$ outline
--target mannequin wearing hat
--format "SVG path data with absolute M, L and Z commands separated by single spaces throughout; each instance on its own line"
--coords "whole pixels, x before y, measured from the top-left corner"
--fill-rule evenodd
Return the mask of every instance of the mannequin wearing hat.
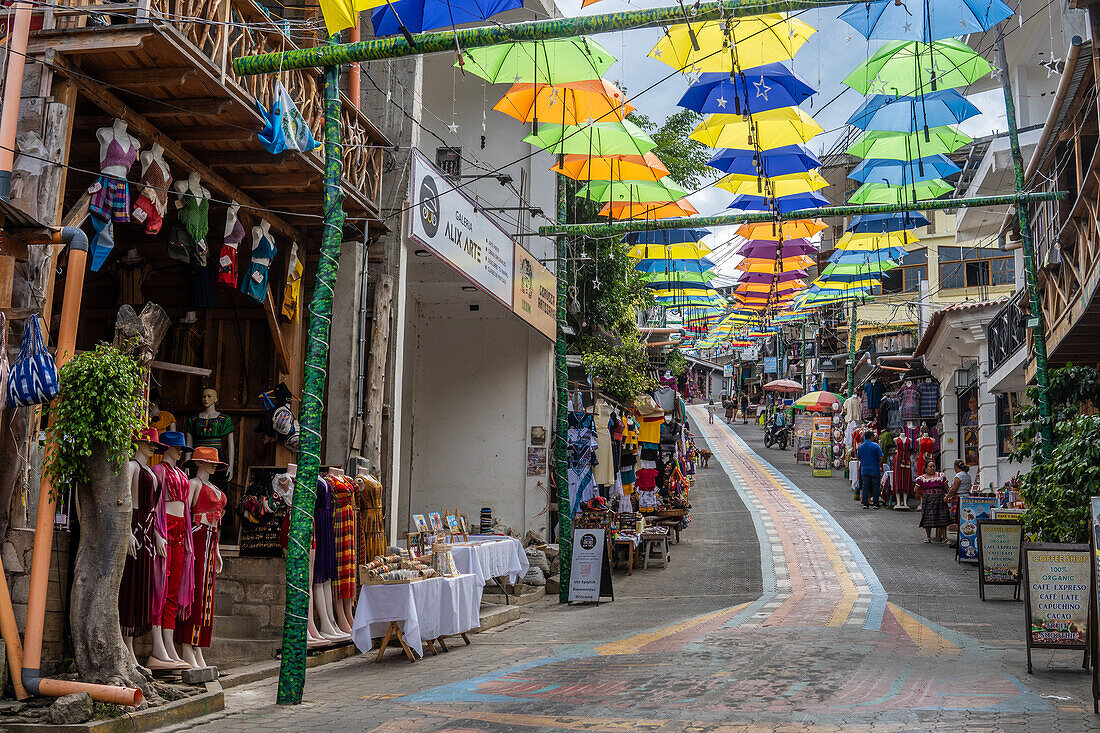
M 119 614 L 122 636 L 135 665 L 141 667 L 134 653 L 133 640 L 152 630 L 157 567 L 163 572 L 167 550 L 167 540 L 157 532 L 157 511 L 156 496 L 158 481 L 148 463 L 151 456 L 164 450 L 165 446 L 159 442 L 159 432 L 153 428 L 143 428 L 132 435 L 135 451 L 127 466 L 127 476 L 131 491 L 132 512 L 130 537 L 119 594 Z
M 175 641 L 181 644 L 181 657 L 194 668 L 208 667 L 201 650 L 210 646 L 212 633 L 215 575 L 222 571 L 222 559 L 218 545 L 218 530 L 227 501 L 226 495 L 211 482 L 212 473 L 227 466 L 220 459 L 217 449 L 208 447 L 197 447 L 186 465 L 194 467 L 197 475 L 189 481 L 189 505 L 193 529 L 192 534 L 195 555 L 194 570 L 194 583 L 195 593 L 190 615 L 176 627 L 174 635 Z
M 316 625 L 314 617 L 314 583 L 315 540 L 311 545 L 309 557 L 309 587 L 310 597 L 307 614 L 307 648 L 314 648 L 328 645 L 330 641 L 322 636 Z M 286 473 L 275 476 L 273 488 L 289 509 L 293 504 L 294 480 L 296 475 L 296 464 L 288 464 Z M 287 538 L 291 509 L 284 519 L 284 549 L 287 544 Z
M 172 670 L 185 669 L 191 666 L 180 657 L 173 644 L 173 634 L 178 617 L 187 617 L 190 613 L 194 576 L 194 560 L 189 507 L 190 487 L 188 476 L 177 466 L 184 452 L 190 451 L 183 433 L 168 431 L 160 435 L 160 442 L 165 445 L 162 461 L 152 468 L 159 484 L 158 511 L 163 517 L 163 535 L 167 540 L 167 554 L 164 573 L 153 615 L 153 653 L 145 665 L 152 670 Z

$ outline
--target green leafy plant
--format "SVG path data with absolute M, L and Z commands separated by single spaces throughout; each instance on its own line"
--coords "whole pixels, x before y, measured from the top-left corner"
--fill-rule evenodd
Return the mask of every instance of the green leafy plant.
M 620 338 L 596 337 L 585 338 L 580 345 L 582 361 L 589 376 L 597 380 L 603 393 L 624 405 L 628 405 L 643 392 L 654 387 L 655 383 L 646 373 L 649 363 L 646 351 L 636 331 Z
M 1019 477 L 1021 494 L 1027 505 L 1024 517 L 1025 532 L 1048 542 L 1088 542 L 1090 498 L 1100 494 L 1100 414 L 1095 413 L 1100 401 L 1100 370 L 1090 367 L 1076 367 L 1071 365 L 1051 372 L 1048 392 L 1051 404 L 1051 417 L 1045 420 L 1039 413 L 1037 387 L 1030 387 L 1027 392 L 1030 404 L 1021 411 L 1019 419 L 1022 427 L 1017 436 L 1018 449 L 1013 455 L 1014 460 L 1032 460 L 1032 468 Z M 1049 457 L 1042 456 L 1042 430 L 1045 424 L 1049 426 L 1053 436 L 1053 448 Z
M 132 452 L 131 434 L 140 426 L 140 406 L 143 377 L 141 368 L 134 359 L 110 344 L 101 343 L 92 350 L 79 354 L 59 369 L 61 397 L 51 405 L 51 419 L 48 430 L 49 440 L 56 448 L 48 453 L 44 469 L 56 488 L 88 480 L 86 461 L 97 450 L 104 450 L 108 459 L 120 470 Z
M 675 377 L 679 377 L 683 375 L 687 372 L 689 365 L 684 355 L 679 350 L 675 348 L 667 354 L 665 361 L 665 368 Z

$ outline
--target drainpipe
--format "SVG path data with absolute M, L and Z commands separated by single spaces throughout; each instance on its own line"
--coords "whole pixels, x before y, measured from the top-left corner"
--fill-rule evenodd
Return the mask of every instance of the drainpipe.
M 54 530 L 55 506 L 52 483 L 44 471 L 41 480 L 31 569 L 30 590 L 25 631 L 22 682 L 27 691 L 34 695 L 57 697 L 78 692 L 87 692 L 94 700 L 129 706 L 138 706 L 143 696 L 140 689 L 93 684 L 43 678 L 41 674 L 41 657 L 47 589 Z M 58 332 L 56 358 L 59 368 L 75 354 L 76 338 L 89 245 L 87 235 L 78 227 L 63 227 L 54 234 L 54 242 L 68 244 L 68 264 Z
M 355 108 L 359 109 L 361 104 L 360 91 L 360 79 L 361 69 L 359 63 L 354 63 L 349 66 L 348 95 Z M 349 43 L 356 43 L 360 41 L 360 19 L 357 14 L 355 23 L 349 30 Z
M 0 199 L 6 201 L 10 200 L 11 181 L 15 154 L 17 126 L 29 33 L 32 16 L 32 5 L 26 0 L 18 0 L 15 4 L 15 16 L 6 76 L 4 86 L 5 93 L 0 111 Z

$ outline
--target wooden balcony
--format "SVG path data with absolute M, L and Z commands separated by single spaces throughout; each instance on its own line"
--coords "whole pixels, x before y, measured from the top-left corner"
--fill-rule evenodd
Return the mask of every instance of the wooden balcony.
M 276 79 L 282 82 L 296 102 L 317 141 L 323 141 L 323 105 L 320 73 L 292 70 L 278 74 L 236 78 L 230 62 L 234 56 L 293 49 L 297 43 L 283 29 L 292 25 L 273 17 L 252 0 L 142 0 L 130 3 L 87 4 L 74 0 L 75 5 L 45 13 L 42 30 L 32 34 L 29 51 L 76 84 L 81 95 L 99 108 L 77 112 L 70 165 L 96 170 L 98 159 L 93 131 L 116 116 L 126 118 L 139 137 L 156 138 L 155 132 L 182 150 L 179 156 L 166 144 L 170 156 L 189 167 L 188 155 L 193 157 L 203 178 L 222 177 L 228 186 L 213 185 L 235 198 L 238 193 L 287 220 L 296 229 L 311 229 L 320 225 L 324 168 L 322 147 L 305 154 L 286 152 L 274 156 L 262 148 L 255 134 L 263 125 L 255 100 L 270 108 Z M 383 157 L 387 141 L 346 95 L 342 95 L 344 208 L 349 220 L 361 219 L 378 227 Z M 294 38 L 311 38 L 316 31 L 296 25 Z M 111 25 L 95 25 L 95 21 L 108 17 Z

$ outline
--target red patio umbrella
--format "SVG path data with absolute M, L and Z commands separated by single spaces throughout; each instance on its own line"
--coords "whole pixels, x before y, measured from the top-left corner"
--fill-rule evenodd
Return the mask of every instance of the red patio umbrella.
M 784 379 L 778 379 L 767 383 L 763 386 L 763 390 L 766 391 L 781 393 L 799 393 L 803 391 L 803 386 L 799 383 L 792 380 Z

